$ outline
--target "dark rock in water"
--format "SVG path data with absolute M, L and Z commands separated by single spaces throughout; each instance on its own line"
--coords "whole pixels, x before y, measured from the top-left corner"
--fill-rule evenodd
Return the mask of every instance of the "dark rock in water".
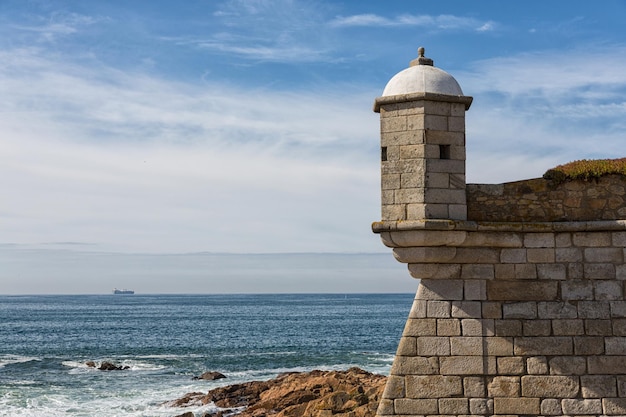
M 88 361 L 84 364 L 87 366 L 91 368 L 96 368 L 96 363 L 93 361 Z
M 212 371 L 208 371 L 210 372 L 205 372 L 201 375 L 198 377 L 193 377 L 194 380 L 214 380 L 226 378 L 226 377 L 223 373 Z
M 174 417 L 195 417 L 194 413 L 191 412 L 187 412 L 176 416 Z
M 130 369 L 130 367 L 128 366 L 119 366 L 114 364 L 110 362 L 105 361 L 100 364 L 100 365 L 97 369 L 106 371 L 115 370 L 123 370 Z
M 216 417 L 234 415 L 238 417 L 267 417 L 271 416 L 284 417 L 292 416 L 305 417 L 316 417 L 320 415 L 338 417 L 374 417 L 386 382 L 386 377 L 370 373 L 358 368 L 352 368 L 346 371 L 314 371 L 306 373 L 289 373 L 268 381 L 256 381 L 213 389 L 206 394 L 198 393 L 191 393 L 166 405 L 177 407 L 213 403 L 222 410 L 204 415 Z

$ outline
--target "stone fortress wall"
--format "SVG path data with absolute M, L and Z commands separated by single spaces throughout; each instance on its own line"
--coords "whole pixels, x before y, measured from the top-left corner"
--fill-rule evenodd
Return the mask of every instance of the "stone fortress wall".
M 378 416 L 570 416 L 626 415 L 626 224 L 623 199 L 626 182 L 623 177 L 605 177 L 596 182 L 573 181 L 554 186 L 540 179 L 497 185 L 465 185 L 465 143 L 464 114 L 471 103 L 448 73 L 434 73 L 420 62 L 392 78 L 374 107 L 381 115 L 382 193 L 382 220 L 373 224 L 373 229 L 420 283 L 378 411 Z M 421 86 L 408 85 L 416 78 L 427 81 Z

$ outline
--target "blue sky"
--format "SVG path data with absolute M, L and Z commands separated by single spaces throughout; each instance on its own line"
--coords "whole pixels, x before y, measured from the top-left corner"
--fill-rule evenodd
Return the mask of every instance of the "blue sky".
M 0 0 L 0 222 L 3 250 L 44 248 L 135 253 L 243 252 L 387 252 L 369 226 L 379 218 L 378 115 L 372 112 L 372 104 L 392 76 L 406 67 L 420 45 L 437 66 L 452 74 L 475 101 L 467 114 L 468 182 L 493 183 L 541 176 L 549 167 L 576 159 L 621 157 L 626 130 L 626 3 L 622 1 L 585 2 L 423 1 L 320 1 L 314 0 L 168 1 Z

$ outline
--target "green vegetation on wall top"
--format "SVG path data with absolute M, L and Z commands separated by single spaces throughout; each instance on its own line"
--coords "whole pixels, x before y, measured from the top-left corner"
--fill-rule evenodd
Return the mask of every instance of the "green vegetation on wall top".
M 561 183 L 566 181 L 579 179 L 586 180 L 596 179 L 606 175 L 616 174 L 626 176 L 626 158 L 618 159 L 581 160 L 564 164 L 548 170 L 542 177 L 557 183 Z

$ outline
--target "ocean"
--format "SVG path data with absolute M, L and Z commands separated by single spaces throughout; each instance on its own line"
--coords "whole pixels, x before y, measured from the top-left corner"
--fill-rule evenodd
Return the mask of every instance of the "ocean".
M 248 294 L 244 295 L 58 295 L 0 296 L 0 416 L 174 416 L 190 410 L 198 415 L 215 410 L 213 405 L 184 409 L 170 407 L 162 404 L 194 391 L 205 392 L 215 387 L 248 381 L 270 379 L 282 372 L 341 369 L 357 366 L 375 373 L 387 375 L 415 294 Z M 101 371 L 85 365 L 89 361 L 108 361 L 129 369 L 114 371 Z M 220 371 L 228 378 L 215 381 L 192 380 L 205 371 Z

